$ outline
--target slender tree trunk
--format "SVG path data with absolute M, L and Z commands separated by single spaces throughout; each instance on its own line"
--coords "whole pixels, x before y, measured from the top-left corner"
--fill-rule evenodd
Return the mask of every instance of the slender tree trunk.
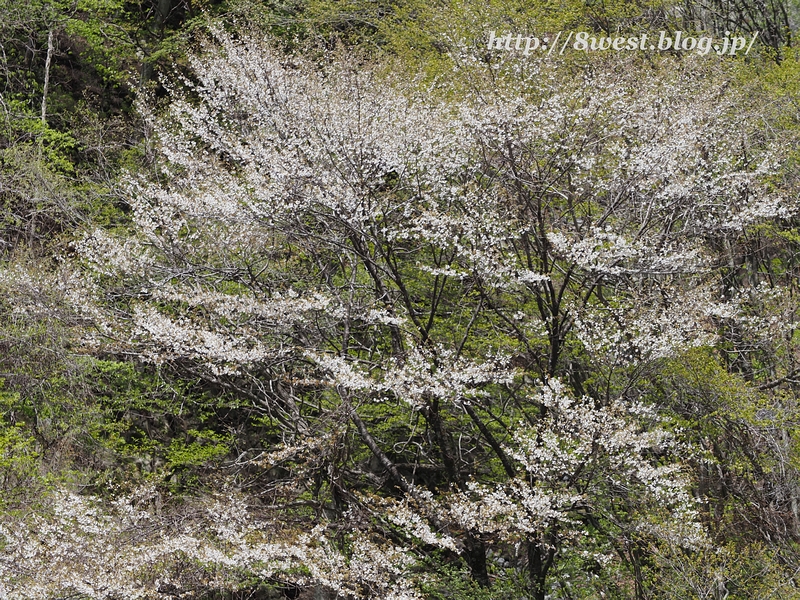
M 153 26 L 151 31 L 159 43 L 164 40 L 165 34 L 166 21 L 172 11 L 173 5 L 172 0 L 157 0 L 155 4 L 155 12 L 153 20 Z M 143 59 L 140 84 L 142 87 L 154 78 L 155 72 L 153 64 L 149 60 L 149 56 L 153 53 L 149 49 Z
M 532 596 L 533 600 L 545 600 L 547 596 L 547 582 L 548 574 L 553 564 L 555 556 L 555 548 L 551 545 L 550 549 L 544 550 L 538 540 L 528 541 L 527 555 L 528 553 L 528 573 L 531 585 Z M 551 541 L 554 541 L 551 536 Z
M 792 527 L 794 535 L 800 537 L 800 487 L 791 473 L 792 469 L 788 465 L 784 467 L 787 472 L 789 501 L 793 519 Z M 785 428 L 781 428 L 781 439 L 784 449 L 785 455 L 789 456 L 792 444 L 790 432 Z
M 46 126 L 47 97 L 49 84 L 50 70 L 54 44 L 53 39 L 53 30 L 50 28 L 48 35 L 47 55 L 46 56 L 44 79 L 42 100 L 41 107 L 41 119 L 42 125 Z
M 482 540 L 468 533 L 466 543 L 466 558 L 473 578 L 481 587 L 488 588 L 492 585 L 488 575 L 486 560 L 486 545 Z

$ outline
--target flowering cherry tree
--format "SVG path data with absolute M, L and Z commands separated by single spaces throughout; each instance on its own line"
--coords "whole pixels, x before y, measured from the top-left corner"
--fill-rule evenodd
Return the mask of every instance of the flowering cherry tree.
M 430 583 L 421 568 L 438 555 L 448 565 L 466 565 L 475 583 L 488 588 L 515 573 L 532 599 L 568 593 L 564 577 L 581 577 L 586 589 L 628 577 L 641 595 L 646 547 L 708 548 L 684 457 L 691 450 L 648 398 L 647 379 L 664 360 L 718 340 L 720 319 L 745 319 L 731 284 L 719 273 L 726 250 L 750 227 L 793 217 L 797 207 L 781 184 L 782 153 L 747 115 L 749 100 L 701 61 L 643 82 L 617 63 L 562 67 L 547 62 L 480 64 L 467 52 L 454 56 L 457 85 L 406 81 L 334 58 L 321 66 L 298 56 L 285 58 L 254 37 L 235 38 L 217 30 L 213 46 L 191 60 L 192 76 L 169 83 L 170 102 L 163 115 L 141 105 L 158 145 L 158 168 L 153 177 L 128 177 L 124 193 L 132 216 L 129 233 L 90 230 L 74 248 L 87 269 L 76 304 L 97 326 L 88 348 L 128 354 L 234 396 L 271 424 L 270 436 L 243 449 L 221 477 L 230 490 L 172 525 L 153 508 L 138 514 L 130 497 L 104 512 L 86 499 L 62 495 L 47 526 L 68 550 L 37 543 L 45 526 L 21 522 L 2 531 L 14 562 L 25 568 L 2 581 L 9 593 L 29 584 L 43 564 L 54 564 L 54 575 L 35 598 L 65 590 L 100 598 L 189 594 L 198 588 L 235 588 L 248 578 L 326 589 L 342 597 L 417 598 Z

